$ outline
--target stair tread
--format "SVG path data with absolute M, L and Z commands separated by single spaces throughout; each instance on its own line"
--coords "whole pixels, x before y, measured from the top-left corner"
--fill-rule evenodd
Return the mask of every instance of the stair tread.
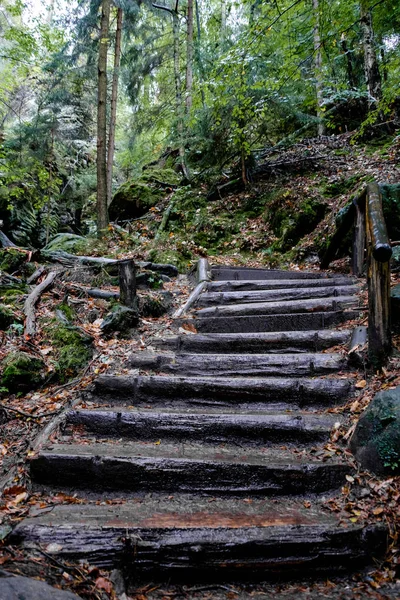
M 239 447 L 235 445 L 223 444 L 219 445 L 193 442 L 173 443 L 157 440 L 153 442 L 134 441 L 129 443 L 116 442 L 81 444 L 71 443 L 55 444 L 48 448 L 41 451 L 39 456 L 71 456 L 95 458 L 118 458 L 130 460 L 144 461 L 154 459 L 185 462 L 245 464 L 267 466 L 273 465 L 303 468 L 312 465 L 347 465 L 340 457 L 330 455 L 323 459 L 305 450 L 300 452 L 295 448 L 275 448 Z
M 284 288 L 272 290 L 252 291 L 239 291 L 205 292 L 201 294 L 197 302 L 197 306 L 228 305 L 235 303 L 241 303 L 272 302 L 278 300 L 288 301 L 292 300 L 309 299 L 352 296 L 359 292 L 359 287 L 356 285 L 344 285 L 332 287 L 330 286 L 325 287 L 305 288 Z
M 91 504 L 57 505 L 49 512 L 35 516 L 29 516 L 16 527 L 16 532 L 32 527 L 57 526 L 69 529 L 73 524 L 88 528 L 96 528 L 112 529 L 136 527 L 154 529 L 214 529 L 218 528 L 237 529 L 242 527 L 267 529 L 285 527 L 293 528 L 304 527 L 322 528 L 329 527 L 358 530 L 362 525 L 349 522 L 344 525 L 335 514 L 322 508 L 317 500 L 311 503 L 311 507 L 305 508 L 303 500 L 288 498 L 278 504 L 275 500 L 255 498 L 250 500 L 238 498 L 214 498 L 211 503 L 208 497 L 183 494 L 179 494 L 173 497 L 148 495 L 119 505 L 97 505 Z M 35 514 L 35 509 L 31 509 L 31 513 Z
M 231 280 L 211 281 L 207 283 L 207 292 L 226 291 L 232 291 L 239 290 L 244 291 L 268 289 L 281 289 L 311 287 L 322 287 L 344 285 L 353 285 L 359 282 L 357 279 L 350 277 L 339 277 L 341 278 L 299 279 L 286 279 L 244 280 L 237 281 Z
M 287 314 L 306 312 L 334 311 L 339 309 L 358 305 L 359 301 L 357 297 L 353 296 L 338 296 L 334 297 L 301 300 L 260 302 L 218 306 L 198 310 L 194 313 L 196 317 L 241 315 L 246 316 L 261 314 L 265 315 L 272 314 L 286 315 Z

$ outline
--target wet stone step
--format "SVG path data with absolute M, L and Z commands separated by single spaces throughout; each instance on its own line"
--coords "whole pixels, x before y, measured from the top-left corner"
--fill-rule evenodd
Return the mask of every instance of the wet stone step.
M 156 440 L 152 443 L 144 442 L 119 443 L 67 444 L 56 445 L 45 450 L 30 461 L 30 471 L 33 483 L 94 491 L 119 490 L 138 492 L 209 494 L 213 495 L 262 496 L 319 493 L 337 488 L 345 482 L 345 475 L 352 471 L 352 466 L 335 457 L 324 460 L 313 455 L 289 449 L 255 448 L 239 448 L 235 445 L 216 445 L 189 443 L 172 444 L 161 440 Z
M 308 331 L 280 332 L 205 334 L 172 336 L 153 341 L 152 346 L 158 348 L 181 352 L 216 353 L 237 353 L 241 352 L 252 353 L 294 352 L 317 351 L 344 344 L 348 344 L 352 334 L 351 330 L 312 330 Z
M 84 426 L 85 430 L 99 437 L 124 437 L 137 440 L 153 440 L 161 438 L 167 440 L 204 441 L 208 443 L 235 442 L 257 445 L 268 445 L 278 442 L 290 442 L 299 441 L 305 443 L 327 440 L 333 427 L 337 426 L 339 422 L 337 416 L 299 412 L 285 413 L 261 412 L 250 413 L 211 411 L 207 413 L 197 411 L 171 410 L 128 410 L 122 406 L 114 409 L 74 410 L 67 414 L 67 423 L 76 426 Z
M 287 301 L 291 300 L 310 299 L 333 297 L 344 297 L 354 295 L 359 292 L 359 288 L 356 284 L 351 286 L 307 288 L 296 288 L 253 291 L 210 292 L 201 294 L 195 306 L 202 307 L 209 307 L 223 305 L 270 302 L 281 300 Z
M 305 279 L 277 279 L 230 281 L 210 281 L 206 288 L 208 292 L 223 292 L 246 291 L 255 291 L 296 288 L 294 289 L 307 288 L 348 286 L 355 285 L 357 280 L 350 277 L 337 277 L 339 278 Z
M 324 272 L 308 271 L 293 271 L 269 269 L 261 269 L 241 267 L 211 267 L 211 279 L 215 281 L 228 280 L 266 280 L 270 279 L 274 280 L 281 279 L 325 279 L 330 277 L 330 275 Z
M 196 318 L 188 318 L 176 319 L 174 323 L 176 327 L 189 324 L 199 332 L 204 333 L 245 333 L 310 330 L 323 329 L 351 320 L 359 318 L 359 310 L 337 310 L 328 312 L 317 312 L 290 314 L 239 316 L 218 316 L 201 318 L 197 312 Z
M 157 355 L 143 352 L 130 357 L 129 362 L 131 367 L 141 369 L 175 374 L 197 376 L 213 374 L 220 376 L 258 376 L 262 375 L 269 376 L 303 376 L 329 373 L 342 370 L 346 367 L 346 362 L 340 353 L 328 353 L 324 354 L 314 353 L 288 354 L 181 354 L 166 353 Z
M 74 505 L 55 506 L 52 511 L 40 516 L 27 518 L 14 529 L 10 543 L 19 544 L 28 549 L 39 547 L 54 558 L 69 561 L 81 560 L 105 569 L 123 568 L 126 574 L 136 582 L 137 578 L 164 579 L 205 581 L 235 579 L 273 579 L 277 577 L 294 578 L 308 574 L 314 577 L 343 572 L 350 568 L 358 568 L 370 561 L 372 556 L 384 554 L 387 531 L 383 525 L 371 523 L 368 527 L 350 523 L 343 527 L 334 515 L 323 510 L 313 503 L 306 509 L 302 503 L 286 499 L 278 504 L 268 499 L 212 499 L 184 495 L 171 498 L 146 498 L 118 506 Z
M 273 302 L 261 302 L 212 307 L 201 309 L 196 312 L 196 316 L 201 318 L 210 317 L 239 316 L 264 315 L 277 314 L 281 315 L 297 313 L 318 312 L 335 311 L 347 308 L 358 306 L 359 302 L 358 298 L 354 296 L 340 296 L 336 297 Z
M 94 383 L 94 398 L 97 403 L 119 404 L 123 402 L 129 405 L 143 405 L 154 404 L 173 407 L 183 405 L 218 407 L 231 406 L 236 408 L 253 406 L 262 408 L 266 404 L 280 403 L 293 408 L 315 404 L 320 405 L 329 405 L 337 403 L 349 397 L 353 389 L 353 381 L 349 378 L 336 379 L 271 377 L 255 378 L 237 377 L 198 377 L 103 375 L 97 378 Z

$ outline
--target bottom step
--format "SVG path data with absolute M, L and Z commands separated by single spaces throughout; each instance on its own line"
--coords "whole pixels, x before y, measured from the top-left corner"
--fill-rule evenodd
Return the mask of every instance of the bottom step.
M 165 577 L 182 580 L 188 577 L 200 580 L 292 578 L 311 573 L 315 577 L 357 568 L 385 552 L 387 532 L 384 526 L 372 523 L 367 527 L 351 523 L 341 526 L 335 516 L 323 510 L 316 504 L 306 509 L 301 502 L 287 501 L 280 503 L 264 500 L 224 500 L 174 496 L 160 499 L 146 498 L 140 501 L 115 506 L 75 505 L 57 506 L 47 514 L 26 519 L 13 531 L 11 543 L 21 543 L 25 547 L 39 546 L 49 554 L 67 559 L 82 560 L 105 568 L 122 567 L 129 577 Z

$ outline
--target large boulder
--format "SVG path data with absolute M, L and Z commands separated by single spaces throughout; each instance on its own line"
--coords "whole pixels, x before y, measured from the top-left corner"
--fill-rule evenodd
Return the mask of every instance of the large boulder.
M 86 240 L 84 237 L 70 233 L 60 233 L 53 237 L 49 242 L 44 248 L 43 250 L 51 252 L 59 251 L 63 251 L 73 253 L 79 250 L 79 249 Z
M 379 474 L 400 474 L 400 387 L 380 392 L 376 395 L 360 418 L 350 443 L 350 449 L 362 467 Z
M 1 386 L 6 388 L 11 392 L 22 392 L 29 391 L 37 386 L 43 381 L 42 372 L 45 367 L 44 361 L 37 356 L 23 351 L 15 351 L 9 353 L 4 359 L 0 365 L 1 371 L 1 376 L 0 380 Z
M 132 328 L 136 327 L 139 321 L 139 313 L 137 308 L 130 308 L 120 305 L 115 305 L 112 310 L 105 317 L 100 327 L 103 333 L 107 335 L 117 331 L 122 333 L 129 334 L 129 332 Z
M 57 589 L 44 582 L 13 574 L 0 568 L 0 600 L 80 600 L 80 597 L 71 592 Z

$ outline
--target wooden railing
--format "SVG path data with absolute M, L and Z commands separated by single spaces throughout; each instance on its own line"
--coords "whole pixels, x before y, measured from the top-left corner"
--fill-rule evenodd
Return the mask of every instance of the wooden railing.
M 324 256 L 321 262 L 321 268 L 326 268 L 333 258 L 340 244 L 350 227 L 354 224 L 354 233 L 352 263 L 353 274 L 358 277 L 363 275 L 366 262 L 366 270 L 368 290 L 368 348 L 369 360 L 373 368 L 379 369 L 385 364 L 392 349 L 391 336 L 390 297 L 390 260 L 392 252 L 382 208 L 382 196 L 380 185 L 376 183 L 370 183 L 353 201 L 339 227 L 333 236 Z

